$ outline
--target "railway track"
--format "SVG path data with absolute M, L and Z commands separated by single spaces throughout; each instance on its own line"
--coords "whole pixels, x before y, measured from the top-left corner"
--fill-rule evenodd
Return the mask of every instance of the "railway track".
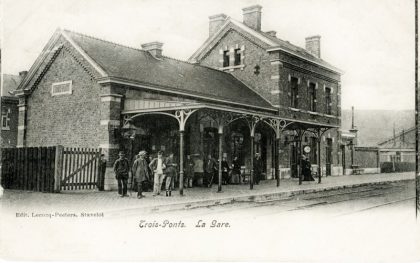
M 299 195 L 279 200 L 271 200 L 242 202 L 238 202 L 217 206 L 205 207 L 197 208 L 193 210 L 167 212 L 174 213 L 188 217 L 194 217 L 212 215 L 222 216 L 239 214 L 247 216 L 258 217 L 273 216 L 277 214 L 316 210 L 322 212 L 326 210 L 334 212 L 334 206 L 345 206 L 349 203 L 349 210 L 334 216 L 347 215 L 392 205 L 396 205 L 402 202 L 414 199 L 414 191 L 410 192 L 411 185 L 405 182 L 395 182 L 390 184 L 380 185 L 374 185 L 332 190 L 326 192 L 322 192 Z M 357 201 L 358 207 L 353 206 Z

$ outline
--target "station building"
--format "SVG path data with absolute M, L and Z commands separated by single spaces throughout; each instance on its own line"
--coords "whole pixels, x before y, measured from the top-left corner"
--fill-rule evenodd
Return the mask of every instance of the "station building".
M 302 154 L 306 154 L 322 175 L 340 175 L 343 171 L 340 148 L 341 94 L 340 70 L 321 59 L 320 35 L 306 38 L 306 49 L 296 46 L 277 37 L 275 31 L 261 31 L 262 6 L 257 5 L 243 9 L 243 18 L 241 22 L 223 14 L 209 17 L 209 36 L 187 62 L 165 56 L 161 42 L 144 43 L 141 47 L 129 47 L 67 30 L 57 29 L 21 83 L 16 94 L 19 99 L 18 147 L 63 145 L 69 147 L 80 147 L 101 148 L 108 161 L 105 189 L 113 189 L 115 182 L 111 167 L 119 151 L 125 150 L 131 159 L 140 150 L 145 150 L 154 155 L 159 150 L 174 153 L 182 168 L 185 155 L 191 155 L 200 158 L 226 156 L 229 162 L 237 155 L 246 174 L 252 175 L 253 156 L 256 152 L 261 153 L 264 164 L 264 175 L 266 179 L 297 177 L 299 173 L 299 164 Z

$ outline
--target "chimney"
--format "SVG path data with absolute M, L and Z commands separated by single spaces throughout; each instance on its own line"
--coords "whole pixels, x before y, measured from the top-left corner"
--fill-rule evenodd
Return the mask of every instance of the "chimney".
M 227 17 L 225 14 L 218 14 L 209 17 L 209 36 L 211 36 L 213 35 L 221 28 L 225 21 Z
M 317 35 L 315 36 L 313 36 L 305 38 L 306 42 L 306 50 L 318 58 L 321 58 L 321 53 L 320 40 L 321 36 Z
M 261 31 L 261 12 L 262 6 L 258 5 L 255 5 L 241 9 L 243 10 L 243 23 L 249 27 L 250 27 L 255 30 L 260 31 Z
M 157 58 L 161 58 L 162 56 L 162 49 L 163 43 L 155 41 L 155 42 L 146 43 L 141 45 L 141 46 L 144 51 L 148 51 L 153 57 Z
M 272 31 L 274 30 L 270 31 L 267 31 L 266 33 L 271 36 L 274 37 L 276 37 L 276 31 Z
M 25 77 L 27 75 L 28 71 L 20 71 L 19 73 L 20 81 L 22 81 Z

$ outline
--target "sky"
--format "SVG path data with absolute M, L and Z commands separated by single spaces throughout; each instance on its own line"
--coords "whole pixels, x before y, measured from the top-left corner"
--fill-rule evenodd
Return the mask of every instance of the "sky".
M 353 106 L 357 109 L 414 109 L 414 0 L 219 0 L 31 0 L 2 0 L 2 38 L 2 72 L 17 75 L 19 71 L 28 70 L 55 30 L 59 27 L 130 46 L 140 48 L 141 44 L 157 40 L 164 43 L 163 50 L 164 55 L 186 61 L 208 37 L 208 17 L 215 14 L 223 13 L 242 22 L 242 8 L 256 4 L 262 5 L 262 31 L 275 30 L 278 37 L 301 47 L 305 47 L 305 36 L 321 35 L 321 55 L 323 59 L 344 71 L 342 78 L 342 108 L 347 109 Z

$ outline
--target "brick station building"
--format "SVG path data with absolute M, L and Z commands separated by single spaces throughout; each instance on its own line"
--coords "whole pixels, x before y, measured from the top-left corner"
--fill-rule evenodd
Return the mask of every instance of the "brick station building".
M 24 70 L 17 75 L 2 74 L 1 102 L 1 123 L 0 144 L 0 148 L 15 147 L 17 143 L 18 115 L 18 99 L 13 93 L 26 73 Z M 0 155 L 1 158 L 1 152 Z
M 164 56 L 162 50 L 163 44 L 158 42 L 147 43 L 138 48 L 129 47 L 73 32 L 59 29 L 53 35 L 23 80 L 16 94 L 19 98 L 18 147 L 62 145 L 69 147 L 83 147 L 102 148 L 110 165 L 106 174 L 106 190 L 115 188 L 115 181 L 111 166 L 120 150 L 128 152 L 130 158 L 143 148 L 153 155 L 159 150 L 175 153 L 182 169 L 184 157 L 188 154 L 204 158 L 209 154 L 217 158 L 224 154 L 230 163 L 234 155 L 238 156 L 247 174 L 252 174 L 253 153 L 260 152 L 264 163 L 264 174 L 267 179 L 295 177 L 299 174 L 299 162 L 304 146 L 310 146 L 309 156 L 313 165 L 321 163 L 319 172 L 329 175 L 343 174 L 340 159 L 340 71 L 320 58 L 320 36 L 306 38 L 306 50 L 279 39 L 273 31 L 261 32 L 261 5 L 243 8 L 243 22 L 239 22 L 223 14 L 209 17 L 209 39 L 185 62 Z

